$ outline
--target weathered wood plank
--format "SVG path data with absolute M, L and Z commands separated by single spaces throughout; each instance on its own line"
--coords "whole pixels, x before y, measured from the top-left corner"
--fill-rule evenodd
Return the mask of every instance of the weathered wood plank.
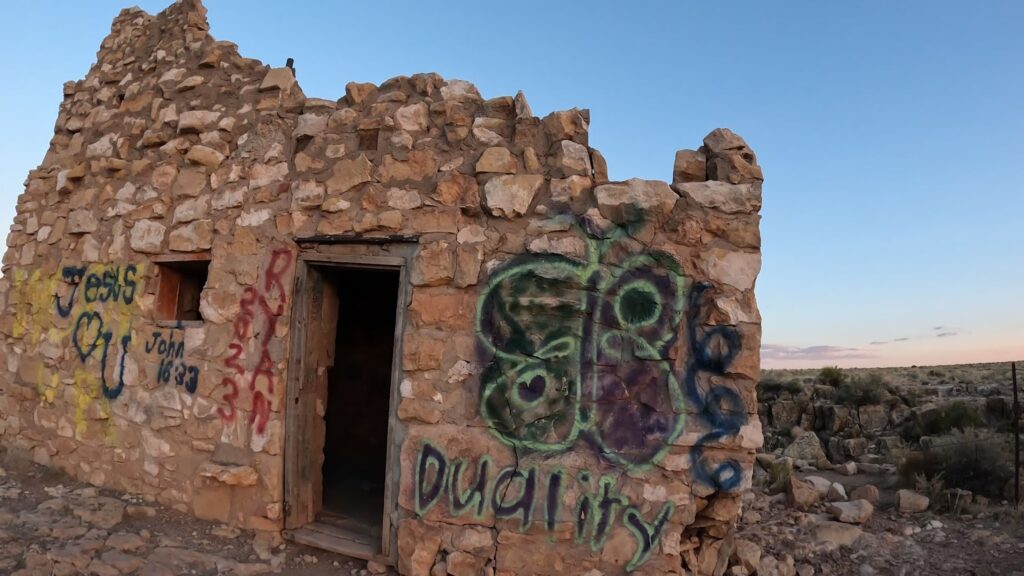
M 390 563 L 387 559 L 380 556 L 377 551 L 377 546 L 373 543 L 362 540 L 357 535 L 315 522 L 296 529 L 286 530 L 283 534 L 285 538 L 298 543 L 365 560 L 375 560 Z

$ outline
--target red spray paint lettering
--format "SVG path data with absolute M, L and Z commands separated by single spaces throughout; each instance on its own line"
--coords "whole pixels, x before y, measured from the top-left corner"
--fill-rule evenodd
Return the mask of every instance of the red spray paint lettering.
M 278 319 L 283 315 L 286 304 L 284 274 L 291 268 L 292 258 L 290 250 L 282 248 L 273 251 L 260 288 L 246 287 L 240 306 L 240 312 L 234 323 L 233 340 L 229 346 L 230 355 L 225 361 L 225 366 L 233 370 L 236 376 L 225 376 L 221 382 L 223 404 L 217 410 L 223 421 L 230 422 L 236 418 L 236 403 L 239 393 L 237 378 L 244 376 L 245 370 L 241 362 L 247 345 L 255 341 L 258 346 L 258 361 L 249 381 L 249 386 L 252 396 L 250 422 L 257 434 L 265 432 L 270 416 L 274 394 L 274 372 L 269 347 L 275 333 Z M 260 328 L 260 332 L 254 332 L 254 326 Z

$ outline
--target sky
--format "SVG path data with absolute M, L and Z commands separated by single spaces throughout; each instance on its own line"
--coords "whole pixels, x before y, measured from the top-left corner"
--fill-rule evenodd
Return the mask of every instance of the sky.
M 560 2 L 524 0 L 511 5 L 474 2 L 205 0 L 213 36 L 238 43 L 242 54 L 279 67 L 291 56 L 306 96 L 338 99 L 349 81 L 381 82 L 393 76 L 431 71 L 476 83 L 485 99 L 524 91 L 536 115 L 573 107 L 591 109 L 591 144 L 607 158 L 612 179 L 642 178 L 670 180 L 675 150 L 699 147 L 702 137 L 716 127 L 729 127 L 747 139 L 764 171 L 763 266 L 756 290 L 763 320 L 764 367 L 895 366 L 1018 360 L 1024 358 L 1024 89 L 1023 3 L 1013 0 L 974 2 L 931 0 L 825 2 L 810 0 L 776 2 L 616 1 Z M 8 16 L 0 24 L 0 48 L 6 56 L 0 91 L 0 221 L 9 223 L 28 171 L 42 160 L 52 133 L 64 81 L 83 78 L 122 3 L 108 0 L 36 0 L 5 5 Z M 138 4 L 152 14 L 165 8 L 166 0 Z

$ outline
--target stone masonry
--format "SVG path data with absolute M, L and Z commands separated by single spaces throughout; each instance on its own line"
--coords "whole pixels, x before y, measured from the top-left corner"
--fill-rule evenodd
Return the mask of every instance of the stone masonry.
M 486 99 L 469 83 L 424 73 L 373 84 L 349 83 L 338 101 L 305 98 L 290 68 L 272 68 L 239 55 L 235 45 L 212 38 L 199 0 L 181 0 L 154 17 L 134 8 L 121 11 L 85 79 L 67 83 L 49 151 L 27 180 L 7 242 L 0 291 L 0 432 L 4 445 L 96 485 L 155 496 L 161 503 L 201 517 L 256 530 L 281 531 L 284 514 L 285 397 L 294 265 L 302 237 L 411 238 L 418 244 L 410 272 L 411 300 L 402 329 L 400 400 L 392 416 L 401 464 L 394 513 L 397 568 L 404 574 L 721 574 L 731 550 L 731 533 L 762 437 L 754 391 L 759 372 L 760 319 L 753 292 L 760 265 L 761 170 L 744 140 L 725 128 L 710 132 L 699 149 L 677 152 L 671 184 L 638 179 L 609 183 L 605 159 L 588 144 L 589 111 L 573 109 L 535 118 L 523 94 Z M 170 325 L 155 318 L 162 257 L 209 254 L 208 278 L 200 298 L 202 321 Z

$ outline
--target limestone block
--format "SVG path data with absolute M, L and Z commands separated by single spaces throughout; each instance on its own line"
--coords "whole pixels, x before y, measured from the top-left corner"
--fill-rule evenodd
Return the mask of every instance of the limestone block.
M 225 160 L 225 155 L 212 148 L 198 144 L 191 147 L 185 158 L 191 162 L 205 166 L 211 169 L 215 169 Z
M 157 222 L 150 220 L 140 220 L 134 224 L 131 230 L 129 244 L 132 250 L 143 253 L 160 253 L 166 230 L 165 226 Z
M 67 232 L 71 234 L 78 234 L 95 232 L 98 226 L 98 221 L 91 209 L 82 209 L 71 211 L 68 217 L 67 226 Z
M 212 246 L 213 239 L 214 225 L 212 220 L 199 220 L 178 228 L 172 231 L 169 236 L 169 249 L 173 251 L 186 252 L 196 252 L 205 250 L 209 250 Z
M 877 432 L 886 428 L 888 424 L 888 415 L 884 405 L 868 405 L 857 408 L 858 418 L 862 429 L 866 432 Z
M 303 114 L 298 117 L 295 130 L 293 132 L 293 138 L 312 137 L 322 133 L 327 129 L 328 120 L 329 116 L 322 114 Z
M 294 73 L 289 67 L 282 67 L 280 68 L 273 68 L 269 70 L 259 86 L 259 91 L 264 91 L 279 90 L 283 92 L 290 90 L 296 83 Z
M 108 157 L 113 155 L 115 151 L 115 146 L 118 136 L 114 133 L 110 133 L 101 137 L 97 140 L 86 147 L 86 158 L 104 157 Z
M 215 127 L 221 116 L 220 112 L 205 110 L 189 110 L 181 113 L 178 117 L 178 133 L 196 133 L 203 132 Z
M 154 168 L 150 181 L 151 185 L 158 190 L 165 190 L 170 189 L 176 178 L 178 173 L 178 168 L 172 164 L 162 164 Z
M 621 224 L 641 221 L 650 215 L 671 213 L 679 196 L 664 182 L 650 180 L 632 179 L 623 183 L 605 184 L 597 186 L 594 191 L 598 207 L 602 215 L 612 221 Z
M 422 521 L 413 519 L 404 519 L 399 522 L 398 535 L 399 563 L 398 568 L 400 573 L 405 574 L 428 575 L 433 566 L 437 553 L 441 546 L 442 532 Z
M 896 504 L 897 508 L 900 513 L 918 513 L 923 512 L 928 509 L 929 503 L 929 498 L 911 490 L 905 489 L 897 491 L 896 500 Z
M 331 198 L 327 198 L 323 203 L 321 207 L 322 212 L 333 213 L 348 210 L 351 206 L 350 202 L 340 197 L 333 197 Z
M 582 111 L 577 109 L 557 111 L 551 113 L 543 119 L 542 123 L 545 130 L 552 140 L 573 140 L 585 145 L 586 134 L 588 128 L 588 123 Z
M 409 152 L 407 160 L 400 160 L 391 155 L 386 155 L 379 171 L 380 181 L 386 183 L 402 181 L 421 181 L 432 177 L 437 173 L 438 165 L 433 151 L 416 149 Z
M 711 132 L 704 140 L 705 148 L 708 152 L 707 163 L 707 179 L 727 182 L 735 184 L 759 182 L 763 180 L 763 176 L 755 156 L 743 139 L 728 129 L 720 128 Z
M 787 493 L 789 504 L 800 510 L 805 510 L 819 501 L 820 497 L 818 492 L 808 483 L 792 475 L 788 481 L 788 488 Z
M 505 140 L 501 134 L 505 124 L 502 120 L 494 118 L 479 117 L 474 119 L 472 127 L 472 133 L 475 139 L 480 143 L 487 146 L 499 146 L 503 144 Z
M 537 175 L 506 175 L 493 178 L 485 184 L 484 191 L 486 206 L 490 214 L 497 217 L 513 218 L 525 215 L 529 208 L 536 194 L 544 182 L 544 177 Z
M 830 502 L 836 502 L 845 501 L 849 499 L 844 486 L 837 482 L 832 482 L 828 492 L 826 495 L 826 500 Z
M 411 281 L 414 286 L 443 284 L 453 279 L 455 266 L 453 250 L 451 244 L 446 241 L 439 241 L 422 246 L 416 257 L 411 274 Z
M 715 181 L 708 181 L 704 182 L 688 182 L 680 184 L 677 188 L 681 194 L 699 205 L 708 208 L 716 209 L 729 214 L 744 213 L 755 213 L 761 209 L 761 187 L 759 183 L 733 184 Z
M 205 79 L 201 76 L 197 75 L 193 75 L 183 80 L 176 87 L 177 92 L 185 92 L 193 89 L 205 83 Z
M 478 90 L 472 83 L 464 80 L 454 79 L 449 79 L 440 89 L 442 98 L 447 99 L 467 98 L 482 99 Z
M 862 534 L 862 529 L 853 525 L 839 522 L 827 521 L 823 521 L 815 524 L 812 530 L 812 535 L 815 541 L 826 545 L 834 549 L 837 548 L 853 546 Z
M 677 186 L 684 183 L 693 182 L 702 182 L 706 180 L 707 175 L 706 158 L 704 152 L 699 150 L 689 150 L 685 149 L 677 152 L 673 169 L 673 186 Z
M 750 540 L 742 539 L 736 539 L 732 557 L 735 563 L 745 568 L 749 574 L 754 574 L 759 570 L 761 562 L 762 550 L 760 546 Z
M 761 267 L 761 256 L 759 252 L 743 252 L 731 251 L 719 248 L 714 248 L 707 251 L 707 255 L 704 264 L 706 273 L 711 280 L 725 284 L 741 290 L 751 290 Z
M 570 204 L 583 197 L 591 190 L 593 182 L 588 176 L 573 175 L 566 178 L 560 179 L 552 179 L 550 184 L 551 190 L 551 201 L 561 204 Z
M 289 171 L 288 165 L 285 161 L 273 164 L 255 164 L 250 168 L 249 177 L 249 187 L 251 190 L 263 187 L 278 181 L 284 180 L 287 176 Z
M 182 196 L 195 197 L 199 195 L 206 187 L 208 183 L 208 177 L 204 171 L 196 169 L 187 169 L 179 172 L 174 180 L 173 189 L 174 196 Z
M 350 104 L 355 105 L 363 104 L 373 95 L 377 93 L 377 87 L 371 83 L 365 83 L 349 82 L 346 86 L 346 98 Z
M 208 196 L 203 196 L 190 199 L 180 202 L 174 211 L 172 224 L 174 224 L 190 222 L 204 217 L 208 214 L 210 201 Z
M 570 140 L 562 140 L 556 144 L 556 149 L 554 162 L 556 167 L 560 169 L 561 175 L 566 176 L 576 175 L 590 177 L 592 169 L 589 151 L 586 146 Z
M 829 462 L 818 436 L 813 432 L 807 431 L 798 437 L 784 450 L 783 455 L 797 460 L 803 460 L 821 468 L 830 466 Z
M 395 124 L 402 130 L 410 132 L 420 132 L 426 130 L 429 125 L 429 110 L 425 103 L 422 102 L 410 105 L 399 108 L 395 114 Z
M 727 128 L 717 128 L 707 135 L 703 140 L 704 145 L 712 154 L 724 152 L 738 149 L 747 148 L 747 144 L 744 139 Z
M 386 191 L 387 201 L 388 206 L 397 210 L 410 210 L 422 206 L 422 200 L 418 192 L 412 189 L 392 188 Z
M 213 210 L 222 210 L 239 206 L 243 204 L 246 198 L 247 193 L 246 189 L 241 186 L 230 186 L 218 191 L 212 198 L 211 203 Z
M 474 178 L 458 173 L 451 172 L 442 176 L 439 180 L 432 198 L 444 206 L 456 206 L 466 208 L 479 209 L 480 202 L 477 182 Z
M 868 521 L 873 514 L 874 508 L 867 500 L 855 500 L 848 502 L 835 502 L 828 505 L 827 509 L 838 521 L 851 524 L 862 524 Z
M 343 193 L 362 183 L 371 181 L 371 177 L 373 166 L 365 155 L 361 154 L 358 158 L 349 160 L 342 160 L 335 164 L 332 175 L 326 182 L 327 194 L 336 194 Z
M 259 476 L 254 468 L 250 466 L 234 465 L 227 465 L 210 462 L 205 462 L 198 467 L 197 471 L 197 475 L 205 478 L 209 478 L 226 485 L 233 486 L 253 486 L 257 483 Z
M 870 484 L 866 484 L 854 488 L 850 493 L 850 499 L 865 500 L 874 505 L 878 505 L 880 494 L 878 488 L 875 486 Z
M 477 161 L 476 168 L 477 173 L 491 173 L 514 174 L 518 171 L 518 164 L 515 158 L 507 148 L 503 147 L 492 147 L 486 149 Z
M 237 225 L 245 227 L 252 227 L 259 226 L 270 219 L 272 215 L 270 208 L 258 208 L 243 211 L 236 220 Z
M 764 180 L 761 168 L 757 165 L 755 156 L 748 150 L 732 151 L 714 156 L 708 160 L 707 173 L 709 180 L 714 180 L 728 182 L 734 184 L 760 182 Z
M 833 482 L 832 482 L 827 479 L 820 476 L 810 475 L 802 479 L 815 490 L 820 498 L 826 498 L 832 487 Z
M 291 206 L 293 210 L 317 207 L 323 203 L 326 194 L 324 185 L 320 184 L 313 180 L 304 180 L 293 183 L 292 188 L 292 199 Z
M 478 282 L 484 253 L 482 245 L 476 244 L 460 244 L 456 251 L 456 266 L 454 278 L 454 282 L 456 286 L 461 288 L 476 285 Z
M 533 113 L 524 93 L 522 91 L 518 91 L 514 98 L 514 107 L 516 119 L 529 118 L 533 117 Z

